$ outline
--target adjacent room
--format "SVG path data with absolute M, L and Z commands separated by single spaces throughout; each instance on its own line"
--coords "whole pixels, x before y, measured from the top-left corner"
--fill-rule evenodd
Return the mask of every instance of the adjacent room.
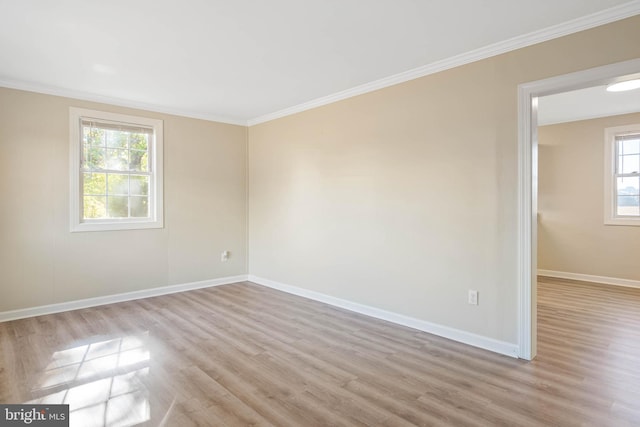
M 637 397 L 628 391 L 634 388 L 638 378 L 636 368 L 639 364 L 640 274 L 637 264 L 639 230 L 637 226 L 640 187 L 637 182 L 640 170 L 640 94 L 633 91 L 615 91 L 615 85 L 597 86 L 541 97 L 538 101 L 538 313 L 538 339 L 537 360 L 548 358 L 557 363 L 570 365 L 578 359 L 581 366 L 575 369 L 588 382 L 598 383 L 633 408 Z M 629 81 L 624 75 L 620 77 L 623 82 Z
M 640 424 L 640 270 L 638 266 L 640 217 L 640 0 L 410 2 L 309 1 L 57 2 L 0 0 L 0 423 L 57 420 L 72 426 L 324 426 L 381 425 L 522 426 L 561 425 L 631 426 Z M 595 116 L 589 107 L 606 103 L 588 94 L 618 84 L 628 87 Z

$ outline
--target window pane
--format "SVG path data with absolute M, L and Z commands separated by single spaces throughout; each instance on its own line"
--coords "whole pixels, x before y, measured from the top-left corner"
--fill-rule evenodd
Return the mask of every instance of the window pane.
M 148 171 L 148 154 L 146 151 L 130 150 L 130 163 L 129 168 L 133 171 L 141 171 L 145 172 Z
M 147 196 L 148 194 L 149 180 L 148 176 L 135 175 L 131 175 L 130 180 L 130 195 L 142 195 Z
M 134 197 L 130 197 L 131 215 L 133 217 L 149 217 L 148 208 L 148 197 L 132 196 Z
M 83 138 L 84 142 L 90 145 L 95 146 L 105 146 L 105 132 L 103 129 L 99 129 L 94 127 L 84 126 L 83 129 Z
M 640 155 L 636 154 L 631 155 L 622 155 L 618 156 L 618 173 L 624 174 L 635 173 L 640 172 Z
M 128 150 L 114 149 L 107 149 L 107 169 L 116 170 L 128 170 Z
M 124 218 L 128 217 L 128 197 L 124 196 L 109 196 L 108 201 L 108 216 L 111 218 Z
M 616 214 L 619 216 L 636 216 L 640 215 L 640 177 L 626 177 L 622 178 L 617 178 L 617 203 Z
M 148 147 L 148 141 L 149 135 L 145 134 L 133 133 L 130 137 L 130 149 L 135 150 L 147 151 Z
M 634 154 L 640 154 L 640 139 L 633 139 L 629 140 L 625 140 L 619 141 L 618 140 L 619 154 L 623 155 Z
M 108 195 L 129 195 L 129 176 L 124 174 L 109 174 L 108 179 Z
M 640 215 L 640 196 L 618 196 L 617 215 L 622 216 L 636 216 Z
M 106 174 L 102 173 L 83 173 L 83 195 L 106 195 Z
M 617 195 L 621 196 L 628 195 L 640 195 L 640 177 L 634 177 L 621 177 L 617 178 Z
M 111 130 L 106 132 L 106 146 L 111 148 L 115 148 L 128 149 L 128 144 L 129 132 L 117 131 Z
M 86 146 L 86 149 L 84 169 L 91 170 L 97 170 L 105 168 L 105 151 L 103 148 L 91 146 Z
M 89 219 L 106 218 L 106 196 L 85 196 L 83 199 L 83 219 Z

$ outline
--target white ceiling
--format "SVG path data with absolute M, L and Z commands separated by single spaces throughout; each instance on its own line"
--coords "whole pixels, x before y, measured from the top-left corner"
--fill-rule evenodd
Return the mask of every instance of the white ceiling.
M 475 59 L 640 13 L 640 1 L 614 0 L 422 0 L 121 0 L 0 0 L 0 85 L 82 98 L 241 124 L 251 123 L 326 100 L 368 90 Z
M 624 92 L 606 92 L 606 86 L 597 86 L 589 88 L 540 97 L 538 101 L 538 122 L 540 126 L 624 114 L 640 112 L 640 89 Z

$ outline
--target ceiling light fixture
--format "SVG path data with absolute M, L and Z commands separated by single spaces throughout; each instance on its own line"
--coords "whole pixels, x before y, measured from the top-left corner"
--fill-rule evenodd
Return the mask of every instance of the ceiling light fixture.
M 619 92 L 632 90 L 640 88 L 640 79 L 635 79 L 633 80 L 624 81 L 608 85 L 606 89 L 609 92 Z

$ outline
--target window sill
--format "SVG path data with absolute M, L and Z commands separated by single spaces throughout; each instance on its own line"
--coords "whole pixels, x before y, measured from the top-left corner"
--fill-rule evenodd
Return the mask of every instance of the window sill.
M 124 221 L 122 222 L 115 221 L 111 222 L 85 222 L 72 225 L 70 232 L 83 232 L 106 231 L 134 230 L 141 229 L 156 229 L 163 228 L 164 226 L 162 221 L 147 221 L 141 222 Z
M 622 226 L 640 226 L 640 217 L 636 218 L 609 218 L 605 219 L 604 223 L 605 225 Z

